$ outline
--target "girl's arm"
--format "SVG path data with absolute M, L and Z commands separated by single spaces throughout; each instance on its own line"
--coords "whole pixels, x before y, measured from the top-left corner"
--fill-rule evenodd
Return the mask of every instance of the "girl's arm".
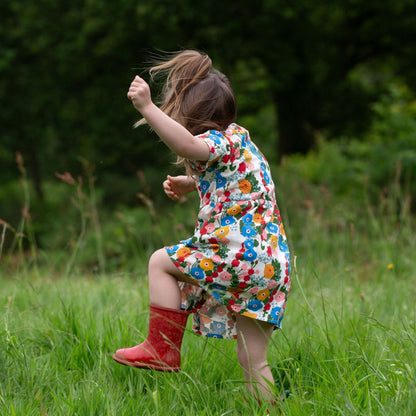
M 196 190 L 196 183 L 194 179 L 188 176 L 181 175 L 173 177 L 168 175 L 166 180 L 163 183 L 163 187 L 165 192 L 168 197 L 174 200 L 179 200 L 180 197 Z
M 187 159 L 199 161 L 207 161 L 209 157 L 209 149 L 206 143 L 192 135 L 187 129 L 160 110 L 152 101 L 149 86 L 142 78 L 136 76 L 130 86 L 127 96 L 132 102 L 135 108 L 140 112 L 147 122 L 170 149 L 179 156 Z

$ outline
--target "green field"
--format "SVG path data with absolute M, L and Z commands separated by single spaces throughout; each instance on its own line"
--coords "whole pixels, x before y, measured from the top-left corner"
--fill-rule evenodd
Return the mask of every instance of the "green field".
M 415 259 L 416 243 L 413 221 L 403 204 L 380 202 L 375 210 L 364 204 L 354 212 L 344 202 L 313 197 L 297 192 L 290 194 L 291 184 L 282 184 L 282 193 L 287 195 L 284 215 L 295 255 L 293 285 L 282 330 L 274 333 L 269 351 L 269 359 L 276 381 L 276 395 L 286 388 L 291 396 L 280 406 L 282 415 L 416 415 L 416 333 L 415 329 L 416 267 Z M 265 415 L 269 406 L 270 414 L 280 414 L 265 403 L 260 407 L 247 396 L 233 341 L 207 340 L 187 330 L 184 338 L 182 372 L 174 374 L 132 369 L 116 364 L 111 357 L 115 349 L 140 343 L 146 335 L 148 303 L 145 256 L 133 272 L 85 273 L 76 268 L 61 274 L 44 262 L 36 267 L 25 259 L 19 266 L 4 268 L 0 283 L 1 318 L 0 335 L 0 415 Z M 292 212 L 287 208 L 298 203 L 298 208 Z

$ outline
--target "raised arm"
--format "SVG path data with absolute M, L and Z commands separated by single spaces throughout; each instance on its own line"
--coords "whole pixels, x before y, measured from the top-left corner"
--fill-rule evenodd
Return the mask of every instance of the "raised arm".
M 149 86 L 142 78 L 136 76 L 130 86 L 127 96 L 132 102 L 135 108 L 140 112 L 147 122 L 170 149 L 179 156 L 192 160 L 201 161 L 207 161 L 209 156 L 209 149 L 206 143 L 192 135 L 187 129 L 160 110 L 152 101 Z

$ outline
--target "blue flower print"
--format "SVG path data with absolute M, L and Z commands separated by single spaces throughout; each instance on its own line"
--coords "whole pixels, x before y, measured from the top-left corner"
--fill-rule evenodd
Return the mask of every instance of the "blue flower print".
M 273 233 L 277 233 L 278 231 L 278 227 L 277 225 L 273 223 L 269 223 L 267 226 L 268 230 L 272 232 Z
M 221 220 L 221 226 L 225 226 L 233 224 L 237 221 L 236 220 L 233 215 L 229 215 L 225 217 Z
M 225 186 L 227 181 L 226 178 L 223 177 L 219 171 L 217 171 L 216 174 L 216 184 L 217 188 L 221 188 Z
M 211 294 L 216 300 L 220 300 L 220 296 L 219 292 L 214 290 L 214 291 L 211 292 Z
M 192 237 L 185 240 L 182 240 L 181 243 L 182 244 L 185 246 L 190 247 L 195 247 L 192 243 L 193 238 Z
M 245 252 L 243 256 L 244 260 L 250 261 L 254 261 L 257 257 L 257 253 L 254 250 L 250 249 Z
M 253 221 L 253 215 L 249 213 L 245 214 L 242 218 L 243 222 L 247 224 L 251 224 Z
M 199 267 L 193 267 L 190 272 L 193 277 L 199 280 L 203 279 L 205 275 L 203 269 Z
M 166 250 L 169 254 L 172 254 L 176 252 L 179 248 L 179 246 L 177 245 L 173 245 L 175 246 L 167 247 Z
M 200 181 L 201 192 L 204 196 L 205 194 L 209 188 L 210 183 L 207 181 L 202 181 L 204 180 Z
M 222 335 L 214 333 L 208 333 L 206 336 L 210 338 L 215 338 L 222 339 L 223 337 Z
M 248 309 L 256 311 L 261 309 L 263 306 L 262 302 L 259 300 L 251 300 L 248 305 Z
M 243 226 L 241 230 L 241 234 L 246 237 L 251 237 L 255 235 L 256 233 L 254 229 L 251 227 L 246 225 L 244 226 Z
M 255 145 L 254 145 L 252 141 L 248 141 L 248 144 L 251 151 L 259 160 L 264 161 L 264 157 L 263 156 L 259 151 Z
M 273 308 L 270 314 L 273 319 L 273 320 L 277 320 L 278 316 L 279 317 L 281 309 L 281 307 L 277 307 Z
M 254 241 L 249 239 L 247 239 L 246 241 L 245 239 L 244 246 L 248 249 L 252 249 L 254 246 Z
M 223 136 L 221 132 L 217 131 L 211 131 L 209 137 L 213 142 L 217 144 L 221 144 L 221 142 L 220 138 Z
M 248 139 L 248 135 L 246 134 L 242 134 L 241 139 L 241 144 L 243 149 L 246 148 Z
M 221 322 L 217 321 L 213 321 L 211 324 L 211 327 L 213 331 L 217 334 L 222 334 L 224 333 L 226 328 L 225 329 L 225 324 Z
M 279 237 L 278 246 L 279 244 L 279 249 L 284 253 L 288 253 L 289 251 L 288 247 L 285 241 L 283 241 L 283 239 L 281 235 Z
M 211 294 L 215 299 L 220 300 L 221 298 L 221 293 L 219 292 L 225 292 L 227 288 L 219 284 L 212 284 L 211 288 L 212 288 Z
M 266 167 L 264 163 L 262 163 L 261 166 L 262 173 L 264 181 L 265 181 L 266 185 L 270 183 L 270 178 L 268 173 L 266 169 Z
M 215 283 L 211 285 L 212 289 L 216 290 L 225 291 L 226 291 L 227 288 L 225 286 Z

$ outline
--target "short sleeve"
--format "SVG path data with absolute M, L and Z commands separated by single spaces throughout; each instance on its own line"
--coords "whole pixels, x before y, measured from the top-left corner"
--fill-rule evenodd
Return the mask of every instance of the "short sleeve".
M 213 165 L 224 155 L 229 152 L 229 142 L 226 137 L 224 133 L 219 131 L 211 130 L 197 136 L 196 137 L 204 141 L 207 145 L 209 149 L 209 157 L 206 162 L 196 161 L 189 161 L 192 167 L 198 171 L 202 173 L 209 167 Z

